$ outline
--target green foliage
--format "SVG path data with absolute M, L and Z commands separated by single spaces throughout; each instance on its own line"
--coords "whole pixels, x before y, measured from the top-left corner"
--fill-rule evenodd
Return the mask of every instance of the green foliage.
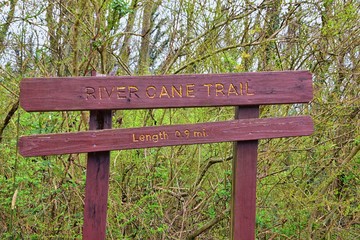
M 117 14 L 118 14 L 120 18 L 123 17 L 129 13 L 133 12 L 132 11 L 130 8 L 129 3 L 127 1 L 123 0 L 112 0 L 110 4 L 110 8 Z
M 22 77 L 77 76 L 88 75 L 91 70 L 107 74 L 118 64 L 117 75 L 135 75 L 140 72 L 152 74 L 215 73 L 273 70 L 310 70 L 313 74 L 314 98 L 311 104 L 261 106 L 261 118 L 311 114 L 314 120 L 316 132 L 310 137 L 264 140 L 260 141 L 258 167 L 256 234 L 258 239 L 359 239 L 359 233 L 360 166 L 359 91 L 359 1 L 332 1 L 307 2 L 279 1 L 275 3 L 246 1 L 129 1 L 122 0 L 100 1 L 36 1 L 8 1 L 1 9 L 0 33 L 0 127 L 3 131 L 0 139 L 0 239 L 80 239 L 82 234 L 84 189 L 86 175 L 86 155 L 80 154 L 47 157 L 23 158 L 16 152 L 17 138 L 22 135 L 84 131 L 88 129 L 89 112 L 65 112 L 27 113 L 20 108 L 15 114 L 10 111 L 19 98 L 19 82 Z M 108 239 L 185 239 L 214 220 L 221 219 L 205 231 L 198 234 L 197 239 L 229 239 L 232 168 L 231 158 L 233 149 L 231 142 L 210 144 L 118 151 L 111 152 L 110 185 L 108 211 L 107 235 Z M 113 111 L 113 128 L 124 128 L 210 122 L 233 119 L 233 107 L 209 108 L 134 110 Z M 24 16 L 24 20 L 15 21 L 14 16 Z M 15 6 L 15 15 L 10 10 L 11 5 Z M 4 123 L 9 113 L 10 121 Z

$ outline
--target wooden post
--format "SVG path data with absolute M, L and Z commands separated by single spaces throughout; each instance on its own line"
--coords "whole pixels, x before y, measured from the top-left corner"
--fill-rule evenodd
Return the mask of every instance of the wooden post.
M 258 140 L 235 142 L 234 145 L 233 174 L 232 197 L 233 195 L 231 212 L 232 216 L 232 223 L 231 239 L 236 240 L 251 240 L 255 239 L 256 208 L 256 185 L 257 163 L 257 156 Z M 259 106 L 252 106 L 248 107 L 235 107 L 235 119 L 258 118 L 259 116 Z
M 83 236 L 83 240 L 101 240 L 105 239 L 106 233 L 107 202 L 108 198 L 109 178 L 110 155 L 109 151 L 88 153 L 87 168 L 86 178 L 85 197 L 84 215 Z M 97 110 L 93 111 L 90 111 L 90 119 L 89 126 L 90 130 L 109 129 L 112 127 L 111 110 Z M 96 73 L 92 73 L 92 75 L 96 75 Z

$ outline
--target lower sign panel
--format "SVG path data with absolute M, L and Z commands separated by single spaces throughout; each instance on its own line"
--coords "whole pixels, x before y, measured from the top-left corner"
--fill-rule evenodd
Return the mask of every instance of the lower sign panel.
M 271 118 L 259 119 L 246 119 L 218 122 L 181 125 L 161 126 L 136 128 L 116 129 L 70 133 L 41 135 L 25 136 L 20 138 L 19 145 L 19 150 L 22 156 L 41 156 L 63 154 L 92 152 L 131 149 L 180 145 L 199 144 L 221 142 L 226 142 L 252 140 L 261 139 L 300 136 L 305 136 L 313 133 L 313 122 L 311 118 L 307 116 L 301 116 L 299 117 Z

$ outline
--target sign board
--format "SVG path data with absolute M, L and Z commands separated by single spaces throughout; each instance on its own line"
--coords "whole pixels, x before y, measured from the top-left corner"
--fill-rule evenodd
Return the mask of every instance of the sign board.
M 23 156 L 39 156 L 59 154 L 80 153 L 130 149 L 180 145 L 236 141 L 253 140 L 268 138 L 274 138 L 310 135 L 313 131 L 313 123 L 310 117 L 304 116 L 302 117 L 268 118 L 264 119 L 245 119 L 219 122 L 179 125 L 118 129 L 112 129 L 97 131 L 91 131 L 71 133 L 34 135 L 21 138 L 19 142 L 20 152 Z
M 157 108 L 190 107 L 221 106 L 255 105 L 272 104 L 299 103 L 309 102 L 312 98 L 312 78 L 310 73 L 305 71 L 289 71 L 287 72 L 272 72 L 250 73 L 195 75 L 175 75 L 124 77 L 107 76 L 95 77 L 29 78 L 21 81 L 20 102 L 21 106 L 27 111 L 51 111 L 74 110 L 136 109 Z
M 309 102 L 313 97 L 311 73 L 304 71 L 286 71 L 284 72 L 271 72 L 224 74 L 121 77 L 107 76 L 48 78 L 30 78 L 22 80 L 20 87 L 20 104 L 27 111 L 53 111 L 90 110 L 90 131 L 73 133 L 47 134 L 21 137 L 19 143 L 20 153 L 24 156 L 39 156 L 87 152 L 88 154 L 85 195 L 83 239 L 105 239 L 106 231 L 106 218 L 109 175 L 110 150 L 116 150 L 207 143 L 234 141 L 232 209 L 232 240 L 255 239 L 256 179 L 256 168 L 258 139 L 310 135 L 313 131 L 313 122 L 309 116 L 259 119 L 259 105 L 270 104 L 303 103 Z M 111 110 L 124 109 L 171 108 L 180 107 L 210 107 L 212 106 L 236 106 L 235 120 L 219 122 L 164 126 L 121 129 L 111 129 Z

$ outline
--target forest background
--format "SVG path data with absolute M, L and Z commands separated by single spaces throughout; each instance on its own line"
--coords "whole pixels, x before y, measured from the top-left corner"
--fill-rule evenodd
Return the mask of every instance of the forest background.
M 58 156 L 23 158 L 17 152 L 17 140 L 20 135 L 88 130 L 88 112 L 27 113 L 19 107 L 19 81 L 25 77 L 84 76 L 94 69 L 97 73 L 123 75 L 158 75 L 167 74 L 252 72 L 261 71 L 307 70 L 313 73 L 314 99 L 309 105 L 261 106 L 261 117 L 275 117 L 308 114 L 314 118 L 315 132 L 311 137 L 265 140 L 260 141 L 258 169 L 256 233 L 258 239 L 360 239 L 359 187 L 360 165 L 360 87 L 360 2 L 356 0 L 328 0 L 320 1 L 284 0 L 244 1 L 220 0 L 191 1 L 187 0 L 88 0 L 11 0 L 0 2 L 0 238 L 24 239 L 81 238 L 84 197 L 86 154 L 75 154 Z M 107 239 L 228 239 L 230 235 L 230 216 L 232 143 L 212 144 L 157 148 L 111 152 L 111 160 Z M 234 108 L 210 108 L 170 109 L 115 111 L 113 118 L 114 128 L 120 128 L 228 120 L 234 118 Z

